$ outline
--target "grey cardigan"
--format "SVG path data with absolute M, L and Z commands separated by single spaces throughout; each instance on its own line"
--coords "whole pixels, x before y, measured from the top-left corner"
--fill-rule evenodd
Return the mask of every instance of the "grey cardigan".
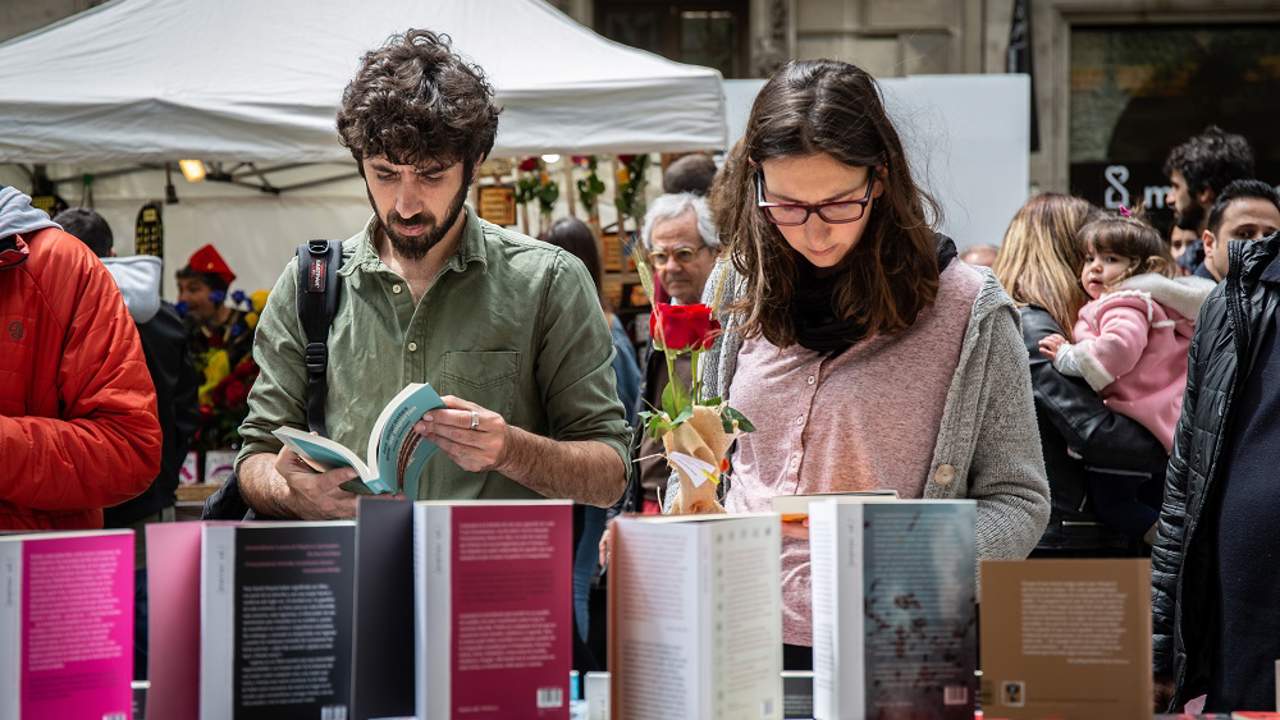
M 1046 528 L 1050 513 L 1049 490 L 1034 407 L 1027 353 L 1020 330 L 1017 309 L 993 275 L 986 268 L 974 268 L 984 274 L 984 281 L 974 301 L 959 360 L 947 396 L 923 497 L 927 499 L 973 499 L 977 501 L 976 540 L 979 559 L 1023 559 L 1034 548 Z M 702 355 L 700 368 L 708 395 L 727 398 L 743 339 L 738 329 L 740 317 L 724 310 L 744 291 L 745 281 L 726 260 L 720 260 L 708 279 L 703 302 L 722 309 L 717 313 L 725 331 L 714 348 Z M 673 498 L 679 484 L 671 479 L 667 495 Z

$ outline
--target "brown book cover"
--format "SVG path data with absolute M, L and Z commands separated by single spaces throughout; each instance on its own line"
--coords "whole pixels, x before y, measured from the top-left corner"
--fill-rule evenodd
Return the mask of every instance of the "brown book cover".
M 991 561 L 982 562 L 980 616 L 982 680 L 982 706 L 986 720 L 1013 720 L 1122 718 L 1144 720 L 1153 718 L 1152 638 L 1150 595 L 1150 561 L 1145 559 L 1065 559 L 1061 560 Z

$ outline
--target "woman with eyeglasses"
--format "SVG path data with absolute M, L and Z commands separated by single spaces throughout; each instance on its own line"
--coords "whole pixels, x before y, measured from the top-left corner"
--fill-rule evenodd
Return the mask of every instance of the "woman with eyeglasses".
M 754 103 L 744 138 L 732 152 L 712 197 L 721 237 L 730 250 L 709 278 L 703 301 L 718 308 L 724 332 L 718 345 L 701 360 L 709 395 L 722 395 L 756 424 L 756 431 L 739 437 L 724 503 L 730 512 L 768 511 L 774 495 L 893 489 L 901 498 L 976 499 L 978 558 L 1025 558 L 1043 532 L 1049 515 L 1049 500 L 1026 359 L 1014 306 L 991 274 L 959 262 L 953 242 L 933 230 L 938 205 L 917 185 L 873 77 L 852 64 L 823 60 L 789 63 L 765 85 Z M 783 536 L 784 665 L 792 670 L 810 667 L 812 643 L 808 546 Z

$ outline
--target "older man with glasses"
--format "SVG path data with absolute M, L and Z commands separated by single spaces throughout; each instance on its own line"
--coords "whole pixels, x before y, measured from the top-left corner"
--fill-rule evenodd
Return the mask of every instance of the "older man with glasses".
M 674 304 L 691 304 L 700 302 L 707 279 L 716 261 L 720 248 L 718 234 L 706 199 L 693 193 L 664 194 L 650 203 L 641 231 L 641 238 L 659 282 Z M 657 487 L 665 488 L 669 471 L 664 461 L 656 456 L 662 449 L 660 444 L 646 437 L 642 439 L 637 457 L 641 458 L 639 463 L 638 492 L 631 497 L 637 508 L 657 512 Z M 650 352 L 646 361 L 642 399 L 647 405 L 660 406 L 660 393 L 668 381 L 667 367 L 660 353 Z M 688 383 L 692 372 L 688 355 L 676 360 L 675 371 Z

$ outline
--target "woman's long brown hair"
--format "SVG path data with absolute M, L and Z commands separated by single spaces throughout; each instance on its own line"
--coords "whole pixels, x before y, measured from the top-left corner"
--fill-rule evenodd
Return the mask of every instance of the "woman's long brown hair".
M 742 330 L 745 337 L 762 336 L 777 347 L 791 346 L 796 336 L 791 310 L 800 257 L 757 207 L 754 180 L 758 164 L 773 158 L 825 153 L 848 166 L 872 168 L 884 192 L 872 204 L 862 238 L 840 263 L 832 307 L 838 317 L 862 324 L 868 336 L 899 331 L 912 326 L 920 311 L 935 301 L 939 280 L 936 238 L 930 223 L 941 219 L 937 203 L 914 182 L 898 134 L 888 118 L 876 80 L 855 65 L 829 60 L 789 62 L 764 85 L 753 105 L 744 138 L 731 152 L 712 192 L 712 202 L 721 236 L 729 244 L 731 262 L 747 283 L 745 293 L 731 309 L 744 315 Z
M 1047 311 L 1063 331 L 1065 337 L 1071 339 L 1079 310 L 1088 300 L 1079 280 L 1085 257 L 1085 247 L 1079 236 L 1081 229 L 1091 221 L 1102 216 L 1102 211 L 1084 199 L 1057 193 L 1043 193 L 1030 198 L 1015 215 L 1008 228 L 993 266 L 995 275 L 1015 302 L 1021 305 L 1035 305 Z

